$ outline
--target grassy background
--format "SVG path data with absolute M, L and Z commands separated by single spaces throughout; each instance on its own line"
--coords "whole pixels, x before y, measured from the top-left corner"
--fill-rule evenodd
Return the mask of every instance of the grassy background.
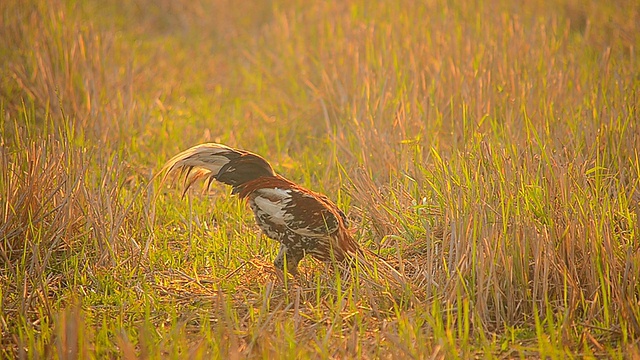
M 374 357 L 391 358 L 546 357 L 586 356 L 640 358 L 640 155 L 640 65 L 640 4 L 636 1 L 592 2 L 568 0 L 528 1 L 350 1 L 332 2 L 278 1 L 67 1 L 1 1 L 0 6 L 0 301 L 1 357 L 237 358 Z M 276 280 L 271 263 L 277 248 L 257 231 L 250 212 L 221 185 L 207 193 L 193 192 L 182 200 L 178 189 L 147 187 L 153 174 L 176 152 L 205 141 L 215 141 L 263 154 L 281 174 L 315 190 L 325 192 L 350 214 L 360 243 L 394 262 L 420 288 L 419 300 L 409 303 L 375 285 L 359 282 L 343 283 L 312 260 L 303 261 L 303 278 L 284 286 Z

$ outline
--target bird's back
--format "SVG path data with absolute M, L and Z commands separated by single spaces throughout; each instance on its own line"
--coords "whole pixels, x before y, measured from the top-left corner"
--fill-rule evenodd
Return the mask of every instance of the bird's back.
M 299 186 L 280 176 L 258 178 L 240 187 L 238 193 L 240 197 L 246 198 L 255 215 L 257 222 L 266 235 L 282 243 L 288 247 L 302 247 L 304 251 L 323 261 L 330 260 L 332 255 L 338 261 L 343 260 L 348 252 L 358 252 L 358 245 L 347 229 L 346 218 L 336 205 L 325 196 Z

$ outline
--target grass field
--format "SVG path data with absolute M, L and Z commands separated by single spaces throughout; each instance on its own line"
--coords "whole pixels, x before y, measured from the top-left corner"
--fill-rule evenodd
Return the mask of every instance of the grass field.
M 640 1 L 586 2 L 575 0 L 517 1 L 498 0 L 468 1 L 180 1 L 9 0 L 0 2 L 0 358 L 370 358 L 640 358 Z M 301 278 L 279 281 L 271 264 L 278 246 L 259 232 L 248 208 L 221 185 L 206 192 L 196 189 L 182 198 L 180 186 L 162 186 L 151 178 L 172 155 L 193 145 L 211 140 L 265 155 L 281 175 L 328 195 L 349 215 L 360 244 L 387 259 L 410 279 L 413 294 L 399 294 L 382 279 L 348 281 L 311 259 L 303 260 Z

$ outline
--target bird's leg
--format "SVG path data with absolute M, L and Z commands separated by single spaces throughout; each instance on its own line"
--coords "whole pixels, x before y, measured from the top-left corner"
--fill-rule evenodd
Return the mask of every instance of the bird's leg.
M 274 264 L 277 269 L 284 271 L 285 265 L 286 264 L 287 272 L 295 276 L 299 273 L 297 270 L 298 264 L 304 256 L 304 251 L 301 249 L 289 248 L 283 244 L 280 247 L 279 252 L 274 261 Z

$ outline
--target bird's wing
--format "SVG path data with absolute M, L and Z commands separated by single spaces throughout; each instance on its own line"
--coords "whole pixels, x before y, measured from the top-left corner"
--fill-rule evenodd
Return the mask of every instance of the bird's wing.
M 326 237 L 336 232 L 339 228 L 339 223 L 334 213 L 337 209 L 331 209 L 325 202 L 321 201 L 313 194 L 297 188 L 282 189 L 276 188 L 263 188 L 256 191 L 253 200 L 258 212 L 255 216 L 259 216 L 267 217 L 271 223 L 280 225 L 297 234 L 307 237 Z
M 315 193 L 315 195 L 321 198 L 323 202 L 324 202 L 331 205 L 328 205 L 335 209 L 338 214 L 342 219 L 345 226 L 348 227 L 350 226 L 350 222 L 346 215 L 341 209 L 334 205 L 332 201 L 325 195 L 323 194 Z

